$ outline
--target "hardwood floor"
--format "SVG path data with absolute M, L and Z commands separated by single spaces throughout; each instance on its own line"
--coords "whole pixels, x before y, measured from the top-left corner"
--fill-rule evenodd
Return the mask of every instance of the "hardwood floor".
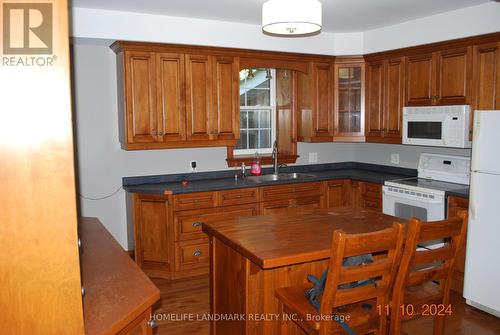
M 162 279 L 152 279 L 161 292 L 161 299 L 159 303 L 153 306 L 154 314 L 157 320 L 158 326 L 155 334 L 160 335 L 168 334 L 173 335 L 195 334 L 200 335 L 209 334 L 209 322 L 202 318 L 209 313 L 209 276 L 203 276 L 183 280 L 173 281 Z M 448 318 L 446 322 L 445 334 L 454 335 L 487 335 L 500 334 L 500 319 L 466 305 L 465 300 L 456 293 L 452 292 L 453 315 Z M 403 331 L 409 335 L 417 334 L 422 335 L 432 334 L 432 318 L 421 318 L 403 323 Z

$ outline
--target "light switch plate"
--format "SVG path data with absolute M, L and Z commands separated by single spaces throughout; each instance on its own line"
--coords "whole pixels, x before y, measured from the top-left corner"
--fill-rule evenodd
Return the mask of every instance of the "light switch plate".
M 311 152 L 309 153 L 309 157 L 308 159 L 309 163 L 317 163 L 318 161 L 318 153 L 316 152 Z
M 395 153 L 391 154 L 391 163 L 394 164 L 399 164 L 399 154 L 393 154 Z

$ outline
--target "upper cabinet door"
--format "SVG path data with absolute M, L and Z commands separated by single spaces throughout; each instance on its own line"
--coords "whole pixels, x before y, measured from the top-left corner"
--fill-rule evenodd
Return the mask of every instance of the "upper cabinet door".
M 384 61 L 378 61 L 377 62 L 367 63 L 366 66 L 366 94 L 365 98 L 366 116 L 366 137 L 384 137 Z
M 405 68 L 404 63 L 404 57 L 389 59 L 386 66 L 386 81 L 385 98 L 384 137 L 395 139 L 395 142 L 389 141 L 392 143 L 401 143 L 402 133 L 402 111 L 404 103 Z
M 435 83 L 435 61 L 433 61 L 433 53 L 423 54 L 424 55 L 410 56 L 407 58 L 406 71 L 406 106 L 412 106 L 431 105 L 434 99 Z
M 493 110 L 500 109 L 500 43 L 488 43 L 474 46 L 473 85 L 474 89 L 473 94 L 473 110 Z
M 214 103 L 213 112 L 210 117 L 211 131 L 214 139 L 225 140 L 234 140 L 239 139 L 240 132 L 239 107 L 239 57 L 228 57 L 216 56 L 214 59 L 214 68 L 215 72 L 214 79 Z
M 189 55 L 186 56 L 186 103 L 187 125 L 186 129 L 187 133 L 187 140 L 210 140 L 213 136 L 215 131 L 211 129 L 212 98 L 213 94 L 212 89 L 212 65 L 210 60 L 210 56 L 200 55 Z
M 313 120 L 313 130 L 316 138 L 326 141 L 332 141 L 333 137 L 333 106 L 332 98 L 333 94 L 332 79 L 332 66 L 328 63 L 312 63 L 312 106 L 313 112 L 312 116 Z
M 363 61 L 355 63 L 340 63 L 335 65 L 335 91 L 334 130 L 334 141 L 364 141 L 364 134 L 365 128 L 364 117 L 364 93 L 365 65 Z
M 169 141 L 181 141 L 186 139 L 186 127 L 184 97 L 185 78 L 184 55 L 182 54 L 161 53 L 156 56 L 156 64 L 158 69 L 157 74 L 157 107 L 160 121 L 158 129 L 160 141 L 168 142 Z
M 125 93 L 126 97 L 125 104 L 125 111 L 127 139 L 127 143 L 145 143 L 157 141 L 158 137 L 158 117 L 156 109 L 155 68 L 155 58 L 153 53 L 148 52 L 126 51 L 124 56 L 125 76 Z
M 441 51 L 436 53 L 437 68 L 435 100 L 434 104 L 439 105 L 464 104 L 470 103 L 469 99 L 470 95 L 472 67 L 472 47 L 467 47 L 458 49 Z

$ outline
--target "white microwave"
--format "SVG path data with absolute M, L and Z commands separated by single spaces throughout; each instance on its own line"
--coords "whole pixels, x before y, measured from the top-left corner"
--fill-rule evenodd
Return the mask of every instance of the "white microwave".
M 402 143 L 409 145 L 434 146 L 444 147 L 467 148 L 471 148 L 471 142 L 469 139 L 469 131 L 470 105 L 456 105 L 454 106 L 439 106 L 417 107 L 403 107 L 403 134 Z

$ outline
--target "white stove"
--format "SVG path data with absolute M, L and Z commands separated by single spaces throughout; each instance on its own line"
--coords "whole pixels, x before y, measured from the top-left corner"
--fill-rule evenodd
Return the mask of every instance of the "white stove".
M 406 219 L 415 217 L 425 221 L 435 221 L 445 219 L 446 205 L 445 196 L 447 191 L 459 190 L 465 188 L 469 185 L 470 173 L 470 157 L 456 156 L 423 153 L 420 157 L 418 169 L 418 177 L 396 180 L 386 181 L 383 187 L 383 213 Z

